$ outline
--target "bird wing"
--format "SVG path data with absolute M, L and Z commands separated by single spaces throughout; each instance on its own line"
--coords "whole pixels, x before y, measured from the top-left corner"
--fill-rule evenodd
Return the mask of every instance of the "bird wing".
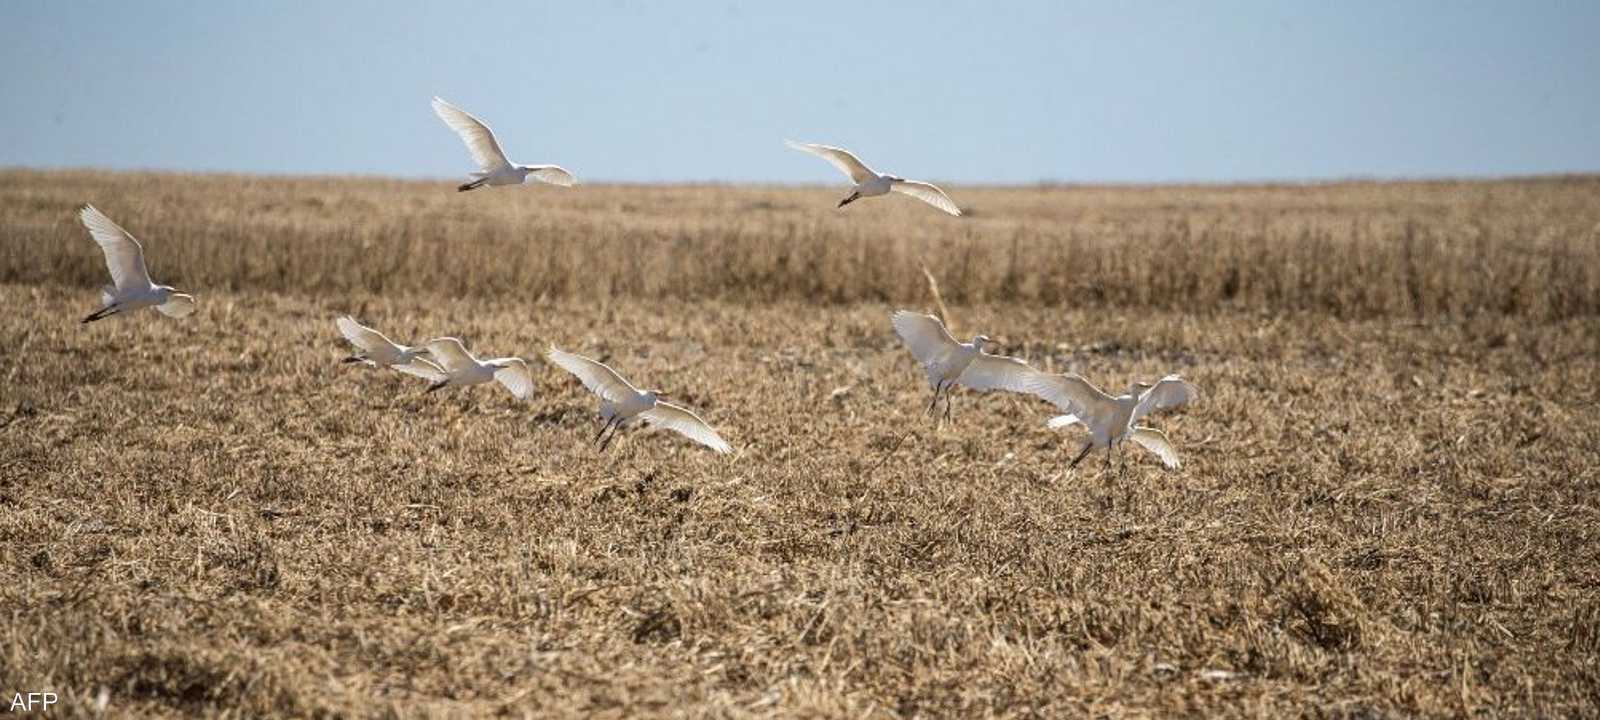
M 527 166 L 531 170 L 530 174 L 537 179 L 546 183 L 566 187 L 570 187 L 576 184 L 576 178 L 572 173 L 561 167 L 553 165 L 541 165 L 539 166 Z
M 438 338 L 427 342 L 426 348 L 439 367 L 451 374 L 462 372 L 477 365 L 476 359 L 463 347 L 458 339 L 452 338 Z
M 852 182 L 859 184 L 877 177 L 877 173 L 872 170 L 850 152 L 841 148 L 817 144 L 801 143 L 786 139 L 787 146 L 823 158 L 849 177 Z
M 170 317 L 177 318 L 186 317 L 194 312 L 196 308 L 195 299 L 190 295 L 182 293 L 173 293 L 168 298 L 166 302 L 155 307 L 159 312 Z
M 527 400 L 532 396 L 534 388 L 534 382 L 526 362 L 519 358 L 504 358 L 494 362 L 510 363 L 508 366 L 497 369 L 494 374 L 494 378 L 520 400 Z
M 1080 419 L 1084 417 L 1107 417 L 1116 411 L 1116 401 L 1077 374 L 1053 374 L 1037 373 L 1031 378 L 1029 392 L 1043 398 L 1062 410 L 1075 415 Z
M 436 96 L 432 102 L 432 106 L 437 115 L 453 130 L 459 135 L 482 170 L 488 172 L 509 167 L 510 163 L 489 127 L 477 118 Z
M 108 269 L 117 290 L 141 289 L 149 287 L 151 282 L 140 243 L 129 233 L 92 205 L 85 205 L 79 212 L 80 221 L 90 232 L 103 251 Z
M 730 453 L 733 449 L 712 428 L 693 412 L 670 403 L 657 402 L 654 407 L 640 414 L 649 424 L 674 431 L 719 453 Z
M 400 353 L 400 348 L 382 333 L 372 328 L 361 325 L 351 316 L 347 315 L 337 318 L 336 323 L 342 335 L 353 345 L 369 353 L 391 353 L 396 354 Z
M 978 391 L 1001 390 L 1023 393 L 1031 393 L 1034 386 L 1032 377 L 1040 373 L 1021 360 L 1013 357 L 991 355 L 980 352 L 963 371 L 957 380 L 959 384 Z
M 1178 375 L 1173 374 L 1165 377 L 1143 393 L 1130 418 L 1130 423 L 1135 423 L 1150 412 L 1175 408 L 1185 404 L 1198 397 L 1198 390 Z
M 447 380 L 449 376 L 441 367 L 424 358 L 416 358 L 409 364 L 392 366 L 395 370 L 434 382 L 441 382 Z
M 913 197 L 931 205 L 951 215 L 958 216 L 962 214 L 955 202 L 943 191 L 933 184 L 924 182 L 907 180 L 891 183 L 891 190 Z
M 900 309 L 892 316 L 891 322 L 896 332 L 914 356 L 926 369 L 939 364 L 960 348 L 960 344 L 949 334 L 942 322 L 934 316 Z
M 1082 424 L 1082 420 L 1073 414 L 1065 414 L 1050 418 L 1046 424 L 1049 429 L 1058 429 L 1071 426 L 1077 424 Z
M 1131 439 L 1148 450 L 1156 454 L 1168 469 L 1178 469 L 1181 465 L 1178 456 L 1165 434 L 1158 430 L 1146 427 L 1136 427 L 1130 435 Z
M 566 352 L 552 346 L 546 351 L 546 357 L 555 364 L 578 378 L 586 388 L 604 400 L 615 403 L 636 397 L 640 394 L 638 390 L 607 365 L 586 357 Z

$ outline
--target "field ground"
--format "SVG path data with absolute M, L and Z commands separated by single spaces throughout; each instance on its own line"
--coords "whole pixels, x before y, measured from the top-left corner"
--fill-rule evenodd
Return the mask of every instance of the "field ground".
M 353 236 L 369 253 L 343 248 L 321 214 L 286 220 L 248 204 L 334 181 L 0 172 L 0 280 L 0 549 L 0 691 L 55 690 L 67 715 L 111 714 L 286 716 L 1169 716 L 1593 716 L 1600 712 L 1600 326 L 1593 264 L 1597 201 L 1592 179 L 1491 184 L 1225 189 L 982 190 L 972 224 L 1001 223 L 988 208 L 1090 207 L 1023 226 L 1027 243 L 1076 242 L 1130 292 L 1161 273 L 1114 263 L 1087 217 L 1154 215 L 1150 239 L 1237 209 L 1262 232 L 1183 236 L 1191 274 L 1143 297 L 1064 294 L 1078 270 L 1020 264 L 1011 295 L 992 265 L 1012 251 L 912 203 L 868 203 L 841 217 L 819 189 L 727 189 L 792 209 L 772 226 L 721 214 L 717 189 L 593 189 L 655 208 L 684 193 L 683 239 L 638 239 L 649 223 L 613 208 L 598 236 L 573 235 L 550 252 L 505 237 L 407 240 L 425 259 L 406 262 L 386 233 Z M 1012 396 L 958 393 L 950 426 L 923 418 L 927 388 L 886 322 L 895 307 L 932 308 L 918 260 L 939 276 L 959 335 L 981 330 L 1038 366 L 1079 371 L 1107 387 L 1181 371 L 1204 393 L 1189 410 L 1155 417 L 1186 462 L 1174 472 L 1134 448 L 1121 474 L 1096 457 L 1064 473 L 1075 440 L 1045 429 L 1046 404 Z M 669 389 L 717 426 L 740 452 L 726 459 L 669 435 L 628 431 L 605 456 L 593 451 L 594 405 L 571 378 L 540 362 L 536 397 L 523 405 L 495 386 L 422 396 L 420 380 L 347 366 L 332 318 L 346 310 L 404 339 L 455 333 L 486 353 L 532 356 L 550 343 L 605 359 L 637 381 Z M 102 272 L 94 246 L 71 222 L 71 206 L 88 199 L 145 239 L 156 278 L 201 292 L 199 313 L 179 322 L 150 313 L 81 327 Z M 1406 226 L 1444 273 L 1388 274 L 1383 233 L 1261 250 L 1261 264 L 1223 299 L 1198 262 L 1213 241 L 1240 261 L 1297 202 L 1329 227 Z M 440 203 L 513 204 L 514 221 L 545 228 L 538 202 L 576 218 L 582 189 L 455 196 L 442 184 L 352 181 L 330 205 L 395 194 L 392 228 Z M 803 271 L 770 264 L 766 287 L 740 276 L 780 245 L 816 231 L 841 247 L 803 246 L 846 276 L 819 303 L 804 301 Z M 701 226 L 741 254 L 719 286 L 693 236 Z M 937 227 L 877 251 L 849 223 Z M 632 262 L 652 275 L 691 267 L 694 291 L 628 280 Z M 935 260 L 944 232 L 971 249 L 971 273 Z M 1482 262 L 1447 241 L 1472 226 L 1483 228 Z M 591 252 L 597 297 L 584 297 L 588 279 L 556 280 Z M 1518 289 L 1482 288 L 1480 272 L 1527 273 Z M 1294 263 L 1319 255 L 1347 290 Z M 254 227 L 225 238 L 203 232 L 201 219 Z M 548 276 L 508 267 L 549 256 Z M 1467 198 L 1434 214 L 1435 195 Z

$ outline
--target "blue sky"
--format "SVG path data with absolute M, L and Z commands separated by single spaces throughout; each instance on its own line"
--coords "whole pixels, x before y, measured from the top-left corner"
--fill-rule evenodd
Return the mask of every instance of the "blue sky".
M 959 183 L 1242 180 L 1491 175 L 1600 170 L 1600 2 L 914 2 L 453 2 L 447 3 L 83 2 L 0 2 L 0 166 L 143 168 L 181 170 L 456 177 L 472 168 L 464 149 L 427 107 L 436 93 L 489 121 L 514 161 L 564 164 L 585 181 L 686 181 L 839 182 L 831 167 L 781 145 L 786 138 L 848 146 L 881 171 Z

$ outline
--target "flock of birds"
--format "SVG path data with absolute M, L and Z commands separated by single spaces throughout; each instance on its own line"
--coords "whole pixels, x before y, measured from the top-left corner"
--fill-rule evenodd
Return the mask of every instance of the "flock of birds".
M 1177 454 L 1164 432 L 1137 424 L 1148 414 L 1181 406 L 1198 397 L 1195 388 L 1176 374 L 1152 384 L 1134 383 L 1123 395 L 1110 395 L 1078 375 L 1045 373 L 1017 358 L 990 354 L 983 349 L 990 339 L 980 334 L 965 344 L 954 339 L 939 318 L 902 309 L 891 316 L 891 326 L 924 370 L 933 393 L 925 414 L 938 416 L 940 400 L 944 401 L 943 418 L 951 416 L 950 392 L 958 385 L 976 391 L 1000 390 L 1040 397 L 1065 413 L 1047 420 L 1048 428 L 1083 426 L 1090 434 L 1069 467 L 1075 468 L 1093 449 L 1105 449 L 1108 468 L 1119 446 L 1129 439 L 1157 455 L 1168 469 L 1181 466 Z M 428 393 L 450 387 L 498 382 L 521 401 L 531 397 L 536 385 L 527 360 L 515 356 L 480 360 L 456 337 L 438 337 L 417 345 L 403 345 L 347 315 L 336 319 L 337 329 L 356 351 L 343 362 L 393 369 L 429 381 Z M 593 440 L 603 452 L 621 427 L 635 421 L 675 432 L 720 454 L 734 450 L 706 421 L 689 409 L 665 401 L 665 391 L 640 390 L 607 364 L 550 346 L 544 358 L 577 378 L 600 402 L 601 429 Z M 101 307 L 83 319 L 85 324 L 149 306 L 175 319 L 191 315 L 197 305 L 194 296 L 151 280 L 141 244 L 128 232 L 90 204 L 79 211 L 79 219 L 102 250 L 113 282 L 102 290 Z M 566 187 L 577 183 L 572 173 L 558 166 L 512 164 L 487 124 L 436 96 L 431 105 L 440 119 L 460 136 L 479 168 L 457 190 L 465 192 L 485 186 L 521 185 L 529 178 Z M 855 187 L 837 206 L 841 208 L 859 199 L 898 191 L 958 217 L 961 210 L 942 189 L 928 183 L 875 172 L 846 149 L 788 141 L 790 147 L 823 158 L 847 175 Z

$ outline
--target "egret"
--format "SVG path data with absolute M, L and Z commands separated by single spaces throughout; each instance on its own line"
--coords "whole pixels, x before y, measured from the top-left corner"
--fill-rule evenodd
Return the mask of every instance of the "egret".
M 422 356 L 428 351 L 423 346 L 408 346 L 395 343 L 379 331 L 362 325 L 349 315 L 338 317 L 336 323 L 341 333 L 357 350 L 350 356 L 343 359 L 343 363 L 359 363 L 376 367 L 399 367 L 419 363 L 426 364 L 436 371 L 443 372 L 441 368 Z
M 102 307 L 83 319 L 81 323 L 90 323 L 112 315 L 152 306 L 169 317 L 182 318 L 195 311 L 195 300 L 192 295 L 179 292 L 171 286 L 154 284 L 149 275 L 141 244 L 129 233 L 92 205 L 85 205 L 79 212 L 79 219 L 102 249 L 113 284 L 102 288 L 101 299 Z
M 576 183 L 575 177 L 568 171 L 556 165 L 519 165 L 509 161 L 490 128 L 479 119 L 435 96 L 432 101 L 434 112 L 463 140 L 474 160 L 480 167 L 480 171 L 469 173 L 470 182 L 458 186 L 458 191 L 468 191 L 483 186 L 520 185 L 530 176 L 547 183 L 568 187 Z
M 665 393 L 658 390 L 640 391 L 610 367 L 598 361 L 561 350 L 552 345 L 545 354 L 548 359 L 579 379 L 585 387 L 601 399 L 600 412 L 603 425 L 595 440 L 603 452 L 614 437 L 617 429 L 637 416 L 651 425 L 674 431 L 719 453 L 731 453 L 732 449 L 711 426 L 690 410 L 664 401 Z
M 945 419 L 949 419 L 951 409 L 949 391 L 957 384 L 979 391 L 1000 390 L 1022 393 L 1031 393 L 1039 372 L 1017 358 L 993 355 L 984 352 L 983 346 L 991 340 L 986 336 L 978 333 L 970 343 L 960 343 L 953 338 L 939 319 L 930 315 L 901 310 L 892 315 L 891 322 L 898 335 L 924 369 L 934 393 L 926 412 L 933 413 L 942 394 L 945 400 Z
M 433 360 L 429 365 L 414 364 L 397 366 L 398 370 L 432 381 L 426 392 L 430 393 L 446 387 L 474 385 L 496 380 L 520 400 L 528 400 L 534 389 L 534 382 L 526 361 L 517 357 L 498 358 L 480 361 L 466 349 L 459 339 L 452 337 L 442 337 L 427 341 L 424 346 Z
M 1178 456 L 1165 434 L 1158 430 L 1137 425 L 1138 421 L 1153 411 L 1177 408 L 1199 397 L 1196 388 L 1176 374 L 1168 375 L 1153 385 L 1135 382 L 1123 395 L 1111 396 L 1076 374 L 1041 374 L 1035 377 L 1032 391 L 1068 413 L 1048 420 L 1047 424 L 1051 429 L 1080 424 L 1089 429 L 1090 437 L 1068 468 L 1074 468 L 1094 448 L 1107 448 L 1107 467 L 1111 463 L 1113 451 L 1123 442 L 1129 439 L 1156 454 L 1168 469 L 1180 468 Z
M 860 198 L 884 195 L 892 191 L 911 196 L 954 216 L 963 214 L 955 203 L 944 191 L 931 183 L 909 180 L 896 176 L 879 174 L 868 167 L 853 154 L 845 149 L 825 145 L 785 141 L 789 147 L 823 158 L 846 175 L 855 184 L 852 193 L 839 202 L 838 207 L 843 207 Z

